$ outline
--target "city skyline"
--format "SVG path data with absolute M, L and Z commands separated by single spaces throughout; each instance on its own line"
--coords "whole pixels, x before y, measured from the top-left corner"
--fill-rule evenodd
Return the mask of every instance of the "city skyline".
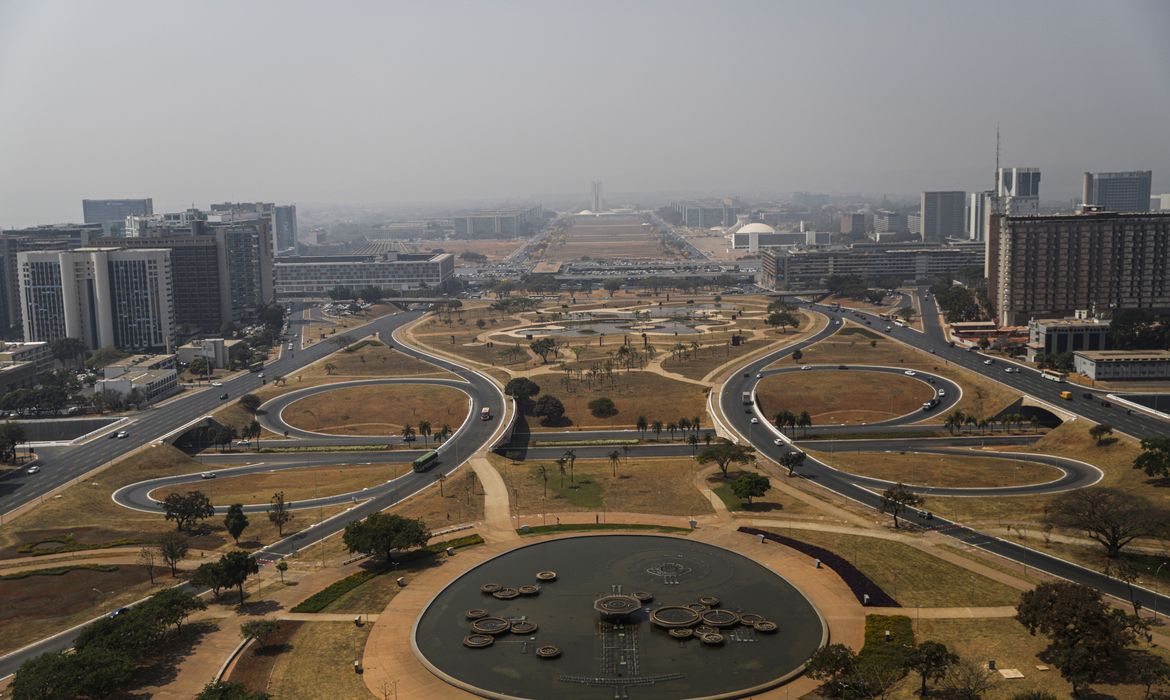
M 81 220 L 80 199 L 153 197 L 159 212 L 228 199 L 347 204 L 539 199 L 575 191 L 588 204 L 590 180 L 604 180 L 607 193 L 719 194 L 809 191 L 905 194 L 929 190 L 984 190 L 993 182 L 996 123 L 1003 133 L 1002 163 L 1040 167 L 1047 201 L 1077 198 L 1083 171 L 1153 170 L 1153 192 L 1170 191 L 1170 154 L 1159 119 L 1170 107 L 1170 54 L 1154 28 L 1170 23 L 1170 5 L 1136 1 L 1114 4 L 1107 14 L 1091 3 L 1033 4 L 985 3 L 976 14 L 955 3 L 848 4 L 848 11 L 803 3 L 687 4 L 458 4 L 454 12 L 419 6 L 356 4 L 330 9 L 294 4 L 167 6 L 122 1 L 95 7 L 78 4 L 0 2 L 0 93 L 13 108 L 0 119 L 0 149 L 8 166 L 0 176 L 0 227 Z M 1071 38 L 1090 34 L 1112 54 L 1106 63 L 1084 53 Z M 178 51 L 167 26 L 180 26 L 203 46 L 200 52 Z M 724 97 L 692 102 L 679 97 L 701 84 Z M 226 27 L 265 26 L 243 44 Z M 922 95 L 914 110 L 883 107 L 883 99 L 905 100 Z M 705 51 L 681 50 L 697 36 L 708 38 Z M 110 32 L 134 35 L 135 42 L 108 42 Z M 178 87 L 192 107 L 173 109 Z

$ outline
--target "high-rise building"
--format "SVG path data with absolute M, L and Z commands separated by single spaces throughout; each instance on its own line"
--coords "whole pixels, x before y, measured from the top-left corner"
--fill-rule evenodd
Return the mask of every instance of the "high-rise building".
M 378 255 L 354 255 L 299 257 L 290 256 L 278 259 L 275 264 L 276 290 L 279 299 L 322 298 L 335 288 L 346 287 L 355 292 L 367 287 L 405 291 L 426 288 L 434 290 L 441 289 L 455 274 L 455 257 L 448 253 L 424 254 L 386 253 Z
M 1072 316 L 1079 308 L 1104 313 L 1125 309 L 1145 309 L 1157 313 L 1170 313 L 1170 214 L 1097 212 L 1073 215 L 1021 217 L 993 217 L 987 251 L 996 258 L 988 261 L 988 291 L 1000 326 L 1019 326 L 1034 318 L 1056 318 Z
M 84 224 L 101 224 L 114 227 L 114 233 L 118 235 L 127 217 L 135 215 L 142 216 L 153 214 L 153 202 L 151 197 L 143 199 L 82 199 Z M 108 229 L 106 234 L 112 233 Z
M 866 218 L 864 213 L 847 213 L 841 215 L 840 224 L 840 232 L 844 234 L 848 234 L 854 237 L 862 237 L 866 232 Z
M 895 244 L 890 245 L 866 244 L 820 249 L 764 249 L 761 255 L 761 286 L 774 289 L 821 289 L 828 277 L 841 275 L 857 277 L 869 281 L 893 277 L 906 281 L 914 282 L 932 279 L 942 275 L 954 276 L 965 268 L 983 265 L 983 246 L 965 242 L 945 245 Z
M 1151 196 L 1151 209 L 1158 211 L 1170 211 L 1170 194 L 1161 194 Z
M 1039 214 L 1040 170 L 1036 168 L 998 168 L 996 183 L 996 195 L 999 200 L 999 212 L 1011 216 L 1029 216 Z
M 5 337 L 19 336 L 22 331 L 21 304 L 17 255 L 21 252 L 65 250 L 89 245 L 91 239 L 100 238 L 103 228 L 101 224 L 71 224 L 64 225 L 41 226 L 24 229 L 12 229 L 0 232 L 0 333 Z
M 18 254 L 19 276 L 25 340 L 50 342 L 66 337 L 82 339 L 90 349 L 109 346 L 130 350 L 172 351 L 175 339 L 174 300 L 169 251 L 162 249 L 123 250 L 115 248 L 81 248 L 69 251 L 23 252 Z
M 1122 212 L 1149 212 L 1152 171 L 1147 171 L 1084 173 L 1083 178 L 1082 203 L 1087 206 L 1097 206 L 1109 211 Z
M 963 238 L 965 232 L 964 221 L 966 193 L 961 191 L 935 191 L 933 192 L 922 192 L 920 196 L 921 232 L 921 240 L 925 242 L 942 242 L 949 238 Z
M 273 222 L 274 250 L 276 254 L 286 253 L 290 251 L 295 252 L 297 248 L 299 239 L 297 228 L 297 214 L 295 205 L 279 205 L 273 208 Z
M 594 181 L 591 183 L 592 205 L 592 211 L 596 213 L 602 211 L 602 206 L 603 202 L 602 197 L 602 181 Z
M 891 234 L 904 233 L 908 232 L 908 222 L 907 215 L 887 210 L 877 210 L 874 215 L 874 231 L 879 234 Z
M 968 239 L 981 241 L 985 239 L 989 222 L 989 217 L 993 207 L 994 191 L 970 192 L 966 213 L 967 221 L 966 233 Z

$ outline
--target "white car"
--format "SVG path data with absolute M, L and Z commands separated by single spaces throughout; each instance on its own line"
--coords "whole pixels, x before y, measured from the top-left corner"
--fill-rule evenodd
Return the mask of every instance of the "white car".
M 779 438 L 775 438 L 777 439 L 774 439 L 773 444 L 777 446 L 780 446 L 784 444 L 783 440 Z
M 907 370 L 903 373 L 907 376 L 916 376 L 917 373 L 913 370 Z
M 40 467 L 35 465 L 34 466 L 30 466 L 27 470 L 28 475 L 29 474 L 35 474 L 39 472 L 40 471 Z
M 758 418 L 756 417 L 752 417 L 750 421 L 752 425 L 753 424 L 758 424 L 759 422 Z
M 222 387 L 223 383 L 219 381 L 213 381 L 210 386 L 217 387 Z
M 808 365 L 801 366 L 800 370 L 811 370 L 812 368 L 813 367 L 809 365 Z
M 203 472 L 199 475 L 201 479 L 214 479 L 216 475 L 212 472 Z
M 1006 373 L 1018 373 L 1020 369 L 1013 367 L 1008 367 L 1004 369 Z
M 757 379 L 763 378 L 764 375 L 762 373 L 758 373 L 756 376 Z
M 989 365 L 993 364 L 994 360 L 992 359 L 988 359 L 984 360 L 983 364 L 988 365 Z
M 128 437 L 129 433 L 124 430 L 117 432 L 116 437 L 118 439 L 123 439 L 127 437 Z
M 946 395 L 946 390 L 944 389 L 939 389 L 937 395 L 940 397 L 945 397 Z

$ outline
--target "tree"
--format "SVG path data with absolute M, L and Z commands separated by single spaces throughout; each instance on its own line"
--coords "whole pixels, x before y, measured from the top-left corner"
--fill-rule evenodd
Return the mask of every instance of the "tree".
M 838 697 L 848 690 L 849 685 L 848 681 L 856 672 L 858 664 L 857 655 L 848 647 L 840 643 L 835 643 L 824 646 L 817 650 L 809 660 L 805 670 L 807 675 L 815 680 L 824 681 L 824 688 L 831 697 Z
M 881 497 L 881 508 L 883 512 L 889 513 L 893 516 L 895 528 L 899 528 L 899 517 L 906 509 L 920 505 L 925 501 L 922 497 L 914 493 L 906 486 L 900 482 L 885 490 Z
M 270 505 L 267 511 L 269 520 L 278 528 L 278 536 L 283 536 L 283 527 L 293 520 L 295 516 L 286 503 L 284 497 L 284 492 L 281 491 L 274 494 L 270 501 Z
M 745 500 L 750 507 L 753 497 L 763 497 L 771 487 L 770 480 L 765 476 L 754 472 L 740 475 L 731 485 L 732 492 L 739 498 Z
M 783 333 L 787 327 L 798 328 L 800 321 L 799 317 L 789 311 L 774 311 L 768 315 L 765 321 L 767 325 L 779 327 Z
M 205 686 L 195 700 L 270 700 L 270 695 L 266 693 L 249 691 L 245 685 L 236 682 L 218 681 L 212 681 Z
M 155 561 L 158 554 L 157 548 L 152 546 L 143 546 L 139 551 L 138 562 L 145 568 L 148 573 L 151 585 L 155 584 L 154 571 Z
M 613 471 L 613 475 L 616 479 L 616 470 L 617 466 L 620 462 L 621 458 L 621 453 L 616 450 L 614 450 L 607 454 L 607 458 L 608 458 L 611 464 Z
M 622 288 L 623 284 L 622 280 L 614 278 L 610 278 L 603 281 L 602 287 L 608 294 L 611 299 L 614 296 L 616 292 Z
M 96 349 L 86 362 L 87 366 L 96 369 L 104 367 L 114 362 L 129 357 L 129 354 L 113 346 L 107 346 Z
M 700 464 L 716 463 L 719 467 L 725 479 L 728 474 L 728 469 L 731 464 L 747 464 L 754 460 L 754 449 L 749 446 L 736 444 L 721 438 L 720 441 L 705 448 L 699 452 L 697 459 Z
M 249 520 L 243 510 L 242 504 L 231 504 L 223 521 L 225 528 L 233 538 L 238 546 L 240 536 L 249 524 Z
M 574 483 L 574 471 L 576 455 L 574 449 L 568 449 L 562 454 L 562 459 L 566 460 L 569 464 L 570 476 L 570 482 Z
M 14 677 L 11 686 L 11 697 L 15 700 L 63 700 L 75 698 L 103 698 L 111 695 L 125 686 L 132 676 L 133 666 L 130 656 L 117 650 L 106 648 L 92 648 L 72 654 L 61 652 L 45 654 L 32 658 L 21 666 Z
M 164 500 L 165 519 L 176 521 L 177 530 L 181 531 L 194 525 L 196 521 L 209 517 L 214 513 L 214 509 L 208 497 L 200 491 L 188 491 L 185 495 L 174 492 L 168 494 Z
M 187 369 L 190 374 L 198 376 L 203 375 L 208 375 L 211 371 L 211 367 L 206 357 L 194 357 L 188 365 Z
M 375 304 L 382 300 L 384 295 L 383 290 L 373 285 L 362 288 L 358 293 L 359 298 L 370 304 Z
M 1113 426 L 1106 424 L 1095 424 L 1088 430 L 1090 436 L 1094 438 L 1097 446 L 1100 446 L 1104 437 L 1113 434 Z
M 240 406 L 250 413 L 254 414 L 261 405 L 262 401 L 256 394 L 246 393 L 239 398 L 239 402 Z
M 662 421 L 655 420 L 650 428 L 656 433 L 656 440 L 660 440 L 661 433 L 664 428 Z
M 533 409 L 533 415 L 542 418 L 541 423 L 546 426 L 555 424 L 561 420 L 564 415 L 565 408 L 562 402 L 554 396 L 550 395 L 545 395 L 540 397 L 536 402 Z
M 394 514 L 374 513 L 363 520 L 350 523 L 344 530 L 343 541 L 350 552 L 359 552 L 375 556 L 388 563 L 394 551 L 406 550 L 425 545 L 431 534 L 421 520 L 405 518 Z
M 421 420 L 418 424 L 418 433 L 424 437 L 424 442 L 429 446 L 429 438 L 432 433 L 432 427 L 430 422 L 426 420 Z
M 921 681 L 919 696 L 926 698 L 928 680 L 942 679 L 948 668 L 959 661 L 959 657 L 943 644 L 939 642 L 927 640 L 917 645 L 909 655 L 907 667 L 920 675 Z
M 1140 496 L 1111 488 L 1088 488 L 1064 493 L 1053 499 L 1046 512 L 1046 521 L 1055 526 L 1081 530 L 1089 537 L 1102 545 L 1110 559 L 1117 559 L 1123 548 L 1137 538 L 1155 536 L 1165 532 L 1167 513 Z
M 284 573 L 288 570 L 289 566 L 287 562 L 282 559 L 275 564 L 275 568 L 279 574 L 281 583 L 284 584 Z
M 255 557 L 241 550 L 234 550 L 220 557 L 219 563 L 222 573 L 225 587 L 237 587 L 241 604 L 244 599 L 244 593 L 243 586 L 249 576 L 258 574 L 259 567 Z
M 1144 653 L 1127 659 L 1127 667 L 1133 679 L 1145 688 L 1144 697 L 1148 699 L 1153 687 L 1170 681 L 1170 665 L 1162 658 L 1148 653 Z
M 405 442 L 413 441 L 415 436 L 416 432 L 415 428 L 411 424 L 407 424 L 403 426 L 401 434 Z
M 797 427 L 801 428 L 803 434 L 807 436 L 807 429 L 812 426 L 813 422 L 810 413 L 807 411 L 802 411 L 796 420 Z
M 593 416 L 600 418 L 607 418 L 617 414 L 618 412 L 613 401 L 607 397 L 600 397 L 589 402 L 588 406 Z
M 261 618 L 263 619 L 250 620 L 245 622 L 241 625 L 241 636 L 245 639 L 255 639 L 259 648 L 265 647 L 265 640 L 278 632 L 280 628 L 280 623 L 274 619 Z
M 780 465 L 788 469 L 788 477 L 796 476 L 796 471 L 804 462 L 807 457 L 806 453 L 797 450 L 793 450 L 787 452 L 781 456 L 779 461 Z
M 176 588 L 169 588 L 152 595 L 147 604 L 157 620 L 164 625 L 174 625 L 177 634 L 181 634 L 181 627 L 192 612 L 203 610 L 207 608 L 206 603 L 193 593 Z
M 177 576 L 177 565 L 187 554 L 189 550 L 189 542 L 188 537 L 179 532 L 173 531 L 164 533 L 160 536 L 157 542 L 158 551 L 171 570 L 172 577 Z
M 504 393 L 509 396 L 513 397 L 519 404 L 523 405 L 527 403 L 540 392 L 540 386 L 528 378 L 522 377 L 518 377 L 508 381 L 505 386 Z
M 190 584 L 199 589 L 207 588 L 211 590 L 217 601 L 221 598 L 221 590 L 228 585 L 226 581 L 226 575 L 220 562 L 205 562 L 195 569 L 190 578 Z
M 15 462 L 18 445 L 27 441 L 27 437 L 23 426 L 17 423 L 5 422 L 0 425 L 0 460 L 11 463 Z
M 792 352 L 792 358 L 794 362 L 800 362 L 803 357 L 803 352 L 798 348 Z
M 1033 635 L 1040 633 L 1052 641 L 1049 649 L 1054 665 L 1072 686 L 1074 695 L 1099 678 L 1104 671 L 1118 665 L 1126 646 L 1134 641 L 1133 629 L 1125 614 L 1105 603 L 1099 591 L 1076 583 L 1059 581 L 1044 583 L 1022 594 L 1015 618 Z
M 336 365 L 332 363 L 326 363 L 324 366 L 325 372 L 326 370 L 327 375 L 331 375 L 336 369 Z
M 540 465 L 537 467 L 537 471 L 542 480 L 543 484 L 543 489 L 542 498 L 547 498 L 548 468 L 544 465 Z
M 1170 438 L 1164 437 L 1144 438 L 1140 443 L 1143 451 L 1133 462 L 1133 468 L 1142 470 L 1150 477 L 1170 477 Z
M 549 355 L 557 351 L 557 344 L 556 340 L 550 337 L 544 337 L 533 341 L 528 345 L 533 352 L 540 356 L 543 364 L 547 364 Z
M 643 440 L 645 439 L 645 435 L 649 425 L 647 418 L 643 415 L 638 415 L 636 422 L 636 428 L 640 433 Z
M 995 675 L 985 667 L 969 660 L 962 659 L 950 666 L 945 673 L 941 684 L 944 690 L 944 697 L 955 700 L 981 700 L 995 685 Z
M 84 341 L 79 338 L 63 337 L 53 341 L 50 345 L 50 350 L 54 358 L 63 363 L 69 362 L 73 362 L 75 366 L 78 360 L 85 357 L 88 352 L 88 347 Z

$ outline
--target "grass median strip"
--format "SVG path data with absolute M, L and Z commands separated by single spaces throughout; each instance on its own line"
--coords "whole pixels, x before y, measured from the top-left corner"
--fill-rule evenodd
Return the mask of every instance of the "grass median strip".
M 545 441 L 533 441 L 531 446 L 538 447 L 550 447 L 605 446 L 636 445 L 641 443 L 639 439 L 610 439 L 588 440 L 567 440 Z

